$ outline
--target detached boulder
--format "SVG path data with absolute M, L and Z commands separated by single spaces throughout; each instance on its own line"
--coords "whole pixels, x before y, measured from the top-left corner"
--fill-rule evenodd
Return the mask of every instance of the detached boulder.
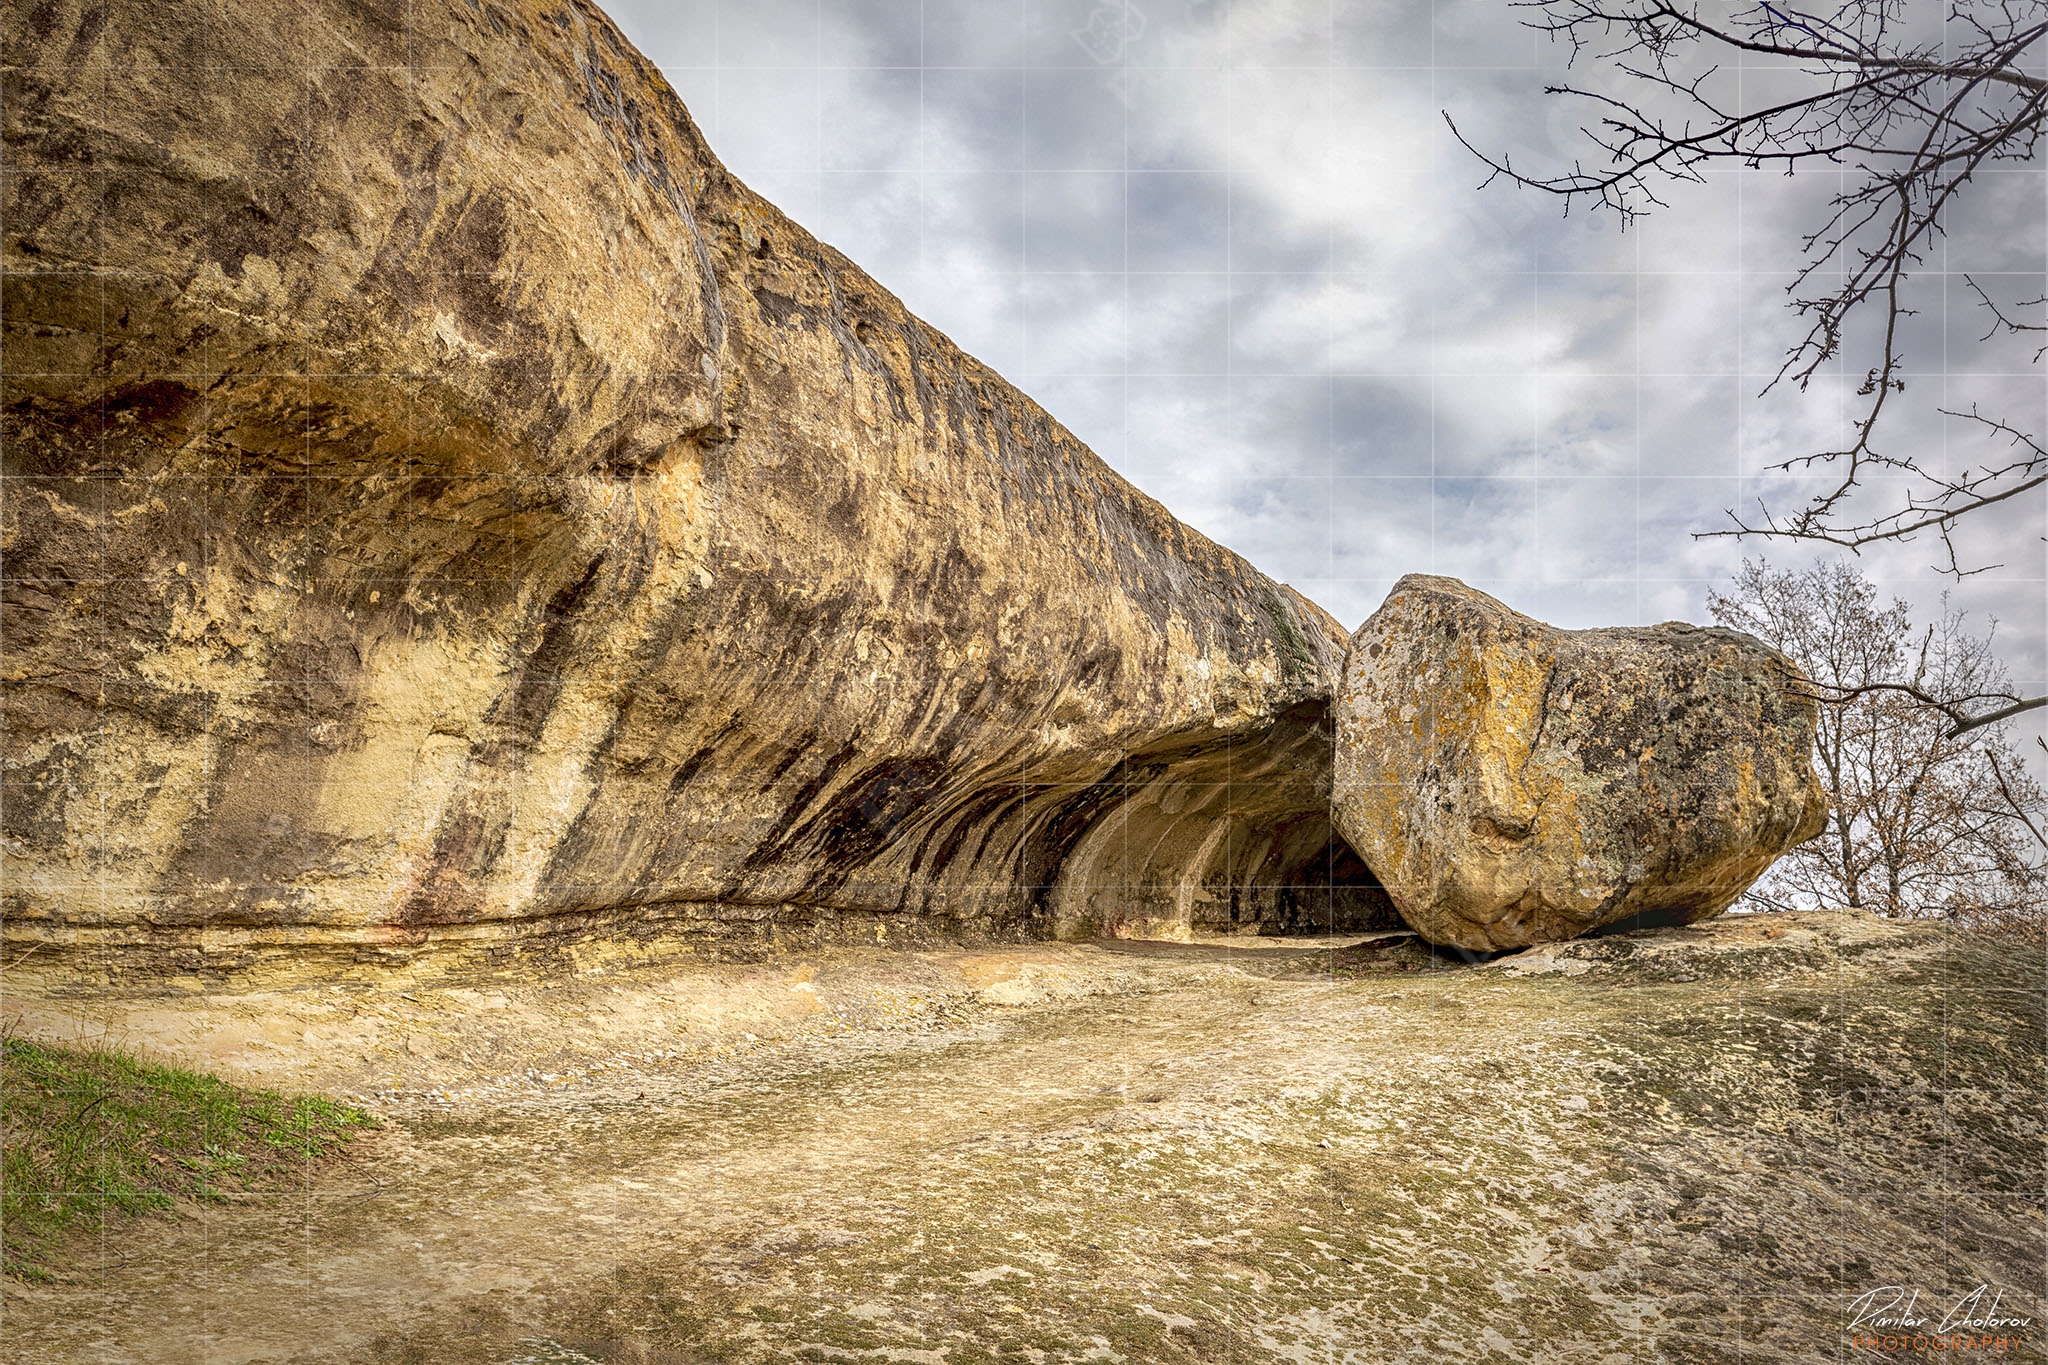
M 1531 619 L 1454 579 L 1410 574 L 1353 637 L 1339 690 L 1333 808 L 1336 827 L 1377 875 L 1407 922 L 1429 940 L 1477 951 L 1565 939 L 1633 917 L 1661 924 L 1690 923 L 1722 912 L 1780 853 L 1820 832 L 1827 802 L 1810 764 L 1816 713 L 1790 660 L 1745 633 L 1679 624 L 1567 632 Z

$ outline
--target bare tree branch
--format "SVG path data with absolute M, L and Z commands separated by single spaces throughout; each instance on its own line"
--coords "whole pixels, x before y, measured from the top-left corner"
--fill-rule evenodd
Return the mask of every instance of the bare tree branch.
M 1878 311 L 1857 413 L 1844 446 L 1785 457 L 1774 472 L 1833 469 L 1832 483 L 1786 514 L 1766 507 L 1706 536 L 1765 536 L 1830 544 L 1853 550 L 1932 533 L 1942 547 L 1941 571 L 1960 578 L 1992 567 L 1956 541 L 1959 522 L 2048 484 L 2048 458 L 2038 433 L 1975 411 L 1945 415 L 1977 423 L 1988 444 L 2004 443 L 2013 455 L 1952 471 L 1884 447 L 1882 420 L 1907 383 L 1899 322 L 1912 314 L 1907 287 L 1959 202 L 1989 164 L 2032 161 L 2048 126 L 2048 79 L 2038 73 L 2048 40 L 2048 11 L 2003 0 L 1948 0 L 1939 36 L 1906 40 L 1906 0 L 1840 0 L 1830 7 L 1768 3 L 1720 14 L 1695 0 L 1519 0 L 1533 27 L 1618 79 L 1615 91 L 1561 83 L 1547 93 L 1587 105 L 1593 118 L 1581 130 L 1599 155 L 1560 174 L 1532 175 L 1475 147 L 1445 112 L 1453 132 L 1489 169 L 1489 175 L 1617 214 L 1625 226 L 1663 203 L 1658 190 L 1666 180 L 1701 182 L 1709 168 L 1821 170 L 1844 179 L 1819 225 L 1800 240 L 1804 258 L 1790 285 L 1791 307 L 1808 322 L 1767 389 L 1787 380 L 1802 389 L 1845 356 L 1850 320 L 1871 307 Z M 1761 66 L 1806 84 L 1758 107 L 1745 107 L 1737 74 Z M 1987 336 L 2038 333 L 2048 327 L 2020 321 L 1972 279 L 1968 282 L 1993 319 Z M 1858 513 L 1876 471 L 1908 482 L 1902 505 Z
M 1853 686 L 1828 687 L 1810 683 L 1803 693 L 1824 704 L 1844 704 L 1873 693 L 1888 692 L 1903 695 L 1937 711 L 1950 721 L 1950 728 L 1944 732 L 1944 738 L 1955 738 L 1974 730 L 2008 720 L 2026 712 L 2048 706 L 2048 697 L 2021 698 L 2009 693 L 1982 694 L 1946 699 L 1937 697 L 1914 685 L 1891 682 L 1872 682 Z M 1971 702 L 2003 699 L 2011 704 L 1990 712 L 1973 715 L 1964 709 Z
M 2016 794 L 2014 781 L 2006 774 L 1996 750 L 1988 750 L 1987 754 L 2004 804 L 2002 809 L 2020 820 L 2043 848 L 2048 850 L 2048 837 L 2028 812 L 2026 803 Z

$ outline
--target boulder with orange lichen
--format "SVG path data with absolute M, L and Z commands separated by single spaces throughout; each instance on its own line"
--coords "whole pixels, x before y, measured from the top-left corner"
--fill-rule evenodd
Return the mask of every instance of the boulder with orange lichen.
M 1746 634 L 1680 624 L 1568 632 L 1531 619 L 1454 579 L 1410 574 L 1353 637 L 1338 696 L 1333 816 L 1340 832 L 1376 874 L 1408 923 L 1433 942 L 1493 951 L 1571 937 L 1615 923 L 1688 923 L 1720 913 L 1783 851 L 1820 831 L 1826 798 L 1810 766 L 1815 709 L 1790 661 Z

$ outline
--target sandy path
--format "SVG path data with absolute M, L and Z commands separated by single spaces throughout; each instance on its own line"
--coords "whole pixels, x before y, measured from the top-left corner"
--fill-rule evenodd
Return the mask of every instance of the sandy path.
M 110 1232 L 74 1283 L 9 1290 L 2 1329 L 11 1361 L 272 1361 L 892 1360 L 1809 1359 L 1839 1342 L 1839 1306 L 1862 1281 L 1992 1279 L 2041 1298 L 2041 1192 L 2039 1006 L 2016 963 L 1997 1019 L 1957 1020 L 1950 947 L 1885 939 L 1859 957 L 1823 934 L 1766 944 L 1731 926 L 1691 934 L 1662 967 L 1563 953 L 1545 969 L 1331 975 L 1328 954 L 1048 945 L 977 953 L 864 955 L 574 986 L 360 1000 L 355 1014 L 302 1026 L 274 999 L 100 1007 L 100 1020 L 187 1052 L 376 1094 L 388 1125 L 297 1197 L 255 1200 Z M 1874 1084 L 1902 1095 L 1938 1070 L 1944 1100 L 1871 1114 L 1842 1101 Z M 221 1047 L 254 1020 L 299 1044 Z M 46 1005 L 34 1027 L 79 1027 Z

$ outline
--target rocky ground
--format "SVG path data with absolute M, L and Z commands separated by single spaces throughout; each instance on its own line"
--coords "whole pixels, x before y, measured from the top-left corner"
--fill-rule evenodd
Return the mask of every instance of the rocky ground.
M 5 1353 L 11 1361 L 751 1362 L 756 1361 L 1807 1361 L 1843 1355 L 1845 1305 L 1865 1290 L 1900 1284 L 1940 1310 L 1980 1283 L 2004 1290 L 2003 1312 L 2042 1317 L 2044 1258 L 2044 966 L 2040 953 L 1865 918 L 1745 919 L 1553 946 L 1475 966 L 1434 960 L 1407 939 L 1355 948 L 1298 940 L 1061 944 L 913 953 L 877 948 L 752 964 L 597 968 L 560 983 L 344 984 L 203 997 L 37 999 L 10 973 L 9 1024 L 42 1037 L 101 1036 L 249 1082 L 360 1095 L 386 1122 L 344 1161 L 311 1171 L 307 1189 L 102 1230 L 60 1284 L 5 1286 Z M 2041 1359 L 2038 1324 L 1999 1359 Z

